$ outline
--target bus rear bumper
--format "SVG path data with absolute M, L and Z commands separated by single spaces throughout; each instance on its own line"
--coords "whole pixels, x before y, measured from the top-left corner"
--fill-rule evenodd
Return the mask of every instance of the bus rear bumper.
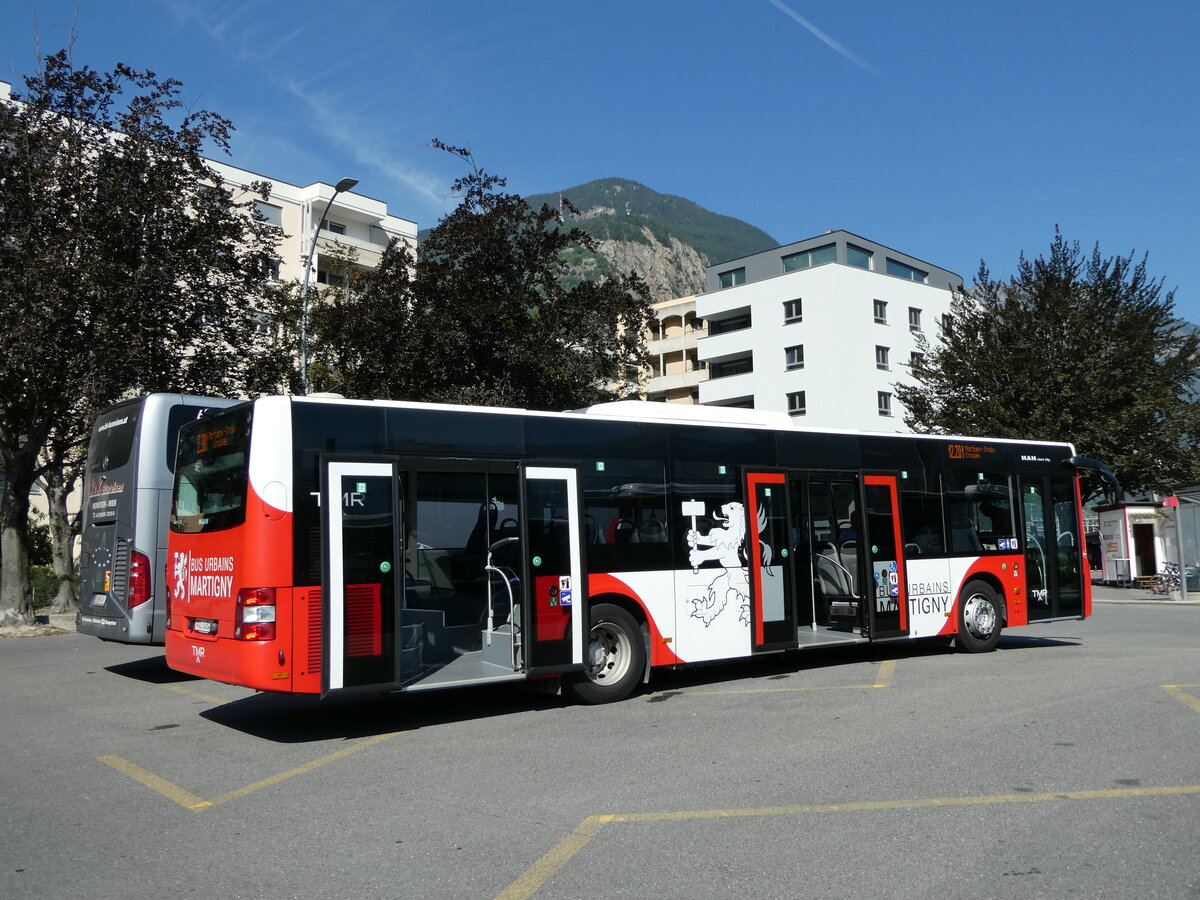
M 293 692 L 293 680 L 286 656 L 277 641 L 252 642 L 221 638 L 214 640 L 202 640 L 191 638 L 178 632 L 169 631 L 166 642 L 166 660 L 170 668 L 183 673 L 263 691 Z

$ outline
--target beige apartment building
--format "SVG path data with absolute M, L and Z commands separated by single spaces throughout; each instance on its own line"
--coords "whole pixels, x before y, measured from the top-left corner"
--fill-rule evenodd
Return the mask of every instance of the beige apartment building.
M 698 340 L 706 334 L 704 321 L 697 316 L 695 295 L 658 302 L 651 307 L 655 315 L 647 341 L 647 349 L 651 359 L 651 368 L 644 373 L 643 381 L 647 399 L 653 401 L 686 404 L 699 404 L 699 384 L 707 378 L 707 371 L 700 362 L 698 356 Z

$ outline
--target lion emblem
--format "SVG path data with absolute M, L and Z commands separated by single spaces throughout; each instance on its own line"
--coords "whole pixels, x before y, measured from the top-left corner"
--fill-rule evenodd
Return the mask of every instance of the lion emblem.
M 688 599 L 692 606 L 691 616 L 702 620 L 707 628 L 731 602 L 739 611 L 739 620 L 744 624 L 749 624 L 749 582 L 742 556 L 746 532 L 745 512 L 742 503 L 730 502 L 721 506 L 721 515 L 714 517 L 725 527 L 713 527 L 705 534 L 699 534 L 694 522 L 686 537 L 690 549 L 689 558 L 695 572 L 703 562 L 716 561 L 723 567 L 722 572 L 711 581 L 702 597 Z

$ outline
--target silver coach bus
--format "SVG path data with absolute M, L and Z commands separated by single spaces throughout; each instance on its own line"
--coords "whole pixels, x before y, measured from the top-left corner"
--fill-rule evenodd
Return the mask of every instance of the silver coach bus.
M 166 599 L 165 575 L 166 541 L 177 440 L 181 425 L 196 418 L 206 408 L 225 408 L 239 401 L 158 392 L 120 403 L 105 410 L 93 424 L 86 467 L 80 566 L 79 609 L 76 622 L 78 632 L 113 641 L 162 645 L 165 639 Z

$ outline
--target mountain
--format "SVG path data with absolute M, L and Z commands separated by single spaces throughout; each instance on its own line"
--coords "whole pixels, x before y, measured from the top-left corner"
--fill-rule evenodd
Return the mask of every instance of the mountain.
M 582 228 L 598 240 L 596 253 L 578 253 L 568 260 L 573 281 L 600 277 L 612 271 L 635 271 L 648 282 L 654 302 L 703 291 L 705 267 L 710 264 L 751 254 L 779 245 L 769 234 L 738 219 L 714 213 L 685 198 L 656 192 L 636 181 L 609 177 L 548 194 L 527 196 L 530 206 L 558 206 L 560 198 L 569 200 L 580 212 L 567 220 L 567 225 Z

